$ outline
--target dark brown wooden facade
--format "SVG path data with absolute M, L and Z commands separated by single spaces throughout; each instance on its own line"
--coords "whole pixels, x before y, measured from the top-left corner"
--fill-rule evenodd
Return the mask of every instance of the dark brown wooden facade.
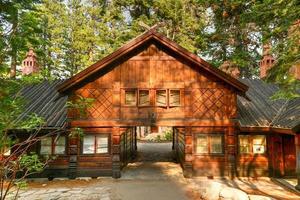
M 122 169 L 134 156 L 137 150 L 136 141 L 136 126 L 168 126 L 173 127 L 173 149 L 186 177 L 195 176 L 294 176 L 296 171 L 296 149 L 295 132 L 289 129 L 284 129 L 265 127 L 241 127 L 238 122 L 237 105 L 237 95 L 247 98 L 245 94 L 248 88 L 245 84 L 214 68 L 198 57 L 190 53 L 158 33 L 154 30 L 150 30 L 127 44 L 112 54 L 61 84 L 57 90 L 62 94 L 67 95 L 69 100 L 75 102 L 79 97 L 95 99 L 91 105 L 85 109 L 84 116 L 77 108 L 70 108 L 67 115 L 68 119 L 67 129 L 82 128 L 86 135 L 97 136 L 108 136 L 107 152 L 86 154 L 83 153 L 83 141 L 78 138 L 66 139 L 66 152 L 51 163 L 48 169 L 47 176 L 55 176 L 59 171 L 61 176 L 90 176 L 94 177 L 105 175 L 112 176 L 116 178 L 120 177 Z M 264 153 L 256 153 L 252 148 L 260 137 L 266 142 L 257 149 Z M 131 95 L 128 104 L 126 95 Z M 215 145 L 216 140 L 219 144 Z

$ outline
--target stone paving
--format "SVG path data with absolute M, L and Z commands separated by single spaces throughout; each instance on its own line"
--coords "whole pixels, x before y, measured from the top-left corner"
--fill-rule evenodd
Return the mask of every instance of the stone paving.
M 90 187 L 64 188 L 63 187 L 57 188 L 47 188 L 29 189 L 24 191 L 20 191 L 17 199 L 20 200 L 29 200 L 27 199 L 34 200 L 76 200 L 111 200 L 111 192 L 109 187 L 101 186 L 88 186 Z M 7 198 L 9 199 L 13 199 L 13 194 L 12 194 Z

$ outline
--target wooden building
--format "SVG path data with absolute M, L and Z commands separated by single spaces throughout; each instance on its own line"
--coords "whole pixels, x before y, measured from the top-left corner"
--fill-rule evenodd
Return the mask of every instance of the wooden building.
M 122 169 L 134 156 L 137 149 L 136 142 L 136 126 L 168 126 L 173 127 L 173 149 L 186 177 L 196 176 L 296 176 L 296 156 L 300 148 L 297 134 L 300 130 L 300 99 L 271 101 L 270 97 L 279 89 L 276 85 L 268 84 L 259 79 L 236 79 L 216 68 L 197 56 L 189 52 L 153 29 L 150 29 L 108 56 L 67 80 L 58 80 L 50 83 L 46 82 L 33 86 L 25 87 L 22 92 L 24 96 L 29 102 L 23 115 L 34 112 L 43 117 L 47 120 L 47 130 L 61 129 L 59 139 L 47 138 L 35 147 L 35 151 L 44 154 L 54 154 L 59 156 L 52 162 L 42 175 L 51 177 L 60 176 L 74 177 L 79 176 L 98 176 L 107 175 L 118 179 L 122 173 Z M 73 107 L 66 108 L 66 101 L 77 103 L 88 98 L 94 99 L 91 105 L 83 108 L 85 112 Z M 71 130 L 78 127 L 84 130 L 83 138 L 70 138 L 66 136 Z

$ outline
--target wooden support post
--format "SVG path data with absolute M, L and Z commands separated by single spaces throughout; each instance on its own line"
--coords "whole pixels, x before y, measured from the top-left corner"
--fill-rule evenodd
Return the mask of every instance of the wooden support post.
M 228 174 L 230 178 L 234 178 L 236 175 L 236 148 L 237 142 L 234 140 L 236 140 L 234 127 L 230 127 L 232 126 L 228 127 L 228 131 L 227 132 L 225 144 L 227 145 L 227 158 Z
M 175 129 L 176 128 L 172 127 L 172 150 L 175 150 Z
M 295 136 L 295 140 L 296 154 L 296 167 L 297 181 L 297 185 L 294 187 L 298 190 L 300 190 L 300 134 L 296 134 Z
M 121 176 L 121 171 L 120 154 L 120 127 L 113 127 L 112 136 L 112 177 L 115 178 L 120 178 Z
M 68 173 L 68 177 L 71 179 L 75 179 L 77 175 L 77 160 L 78 148 L 79 138 L 77 137 L 70 137 L 68 143 L 69 141 L 69 151 L 68 149 L 69 155 L 69 162 Z
M 185 141 L 185 155 L 183 167 L 183 173 L 184 177 L 189 178 L 191 178 L 193 175 L 193 151 L 192 153 L 193 145 L 193 138 L 192 134 L 191 127 L 185 127 L 184 139 Z

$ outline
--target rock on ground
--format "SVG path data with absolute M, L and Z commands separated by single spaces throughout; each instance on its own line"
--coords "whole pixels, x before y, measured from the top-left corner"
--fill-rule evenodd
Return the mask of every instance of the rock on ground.
M 248 195 L 244 192 L 240 190 L 235 188 L 226 187 L 221 190 L 219 195 L 220 199 L 221 200 L 249 200 L 249 199 Z
M 273 200 L 273 198 L 260 195 L 247 195 L 249 196 L 249 200 Z

